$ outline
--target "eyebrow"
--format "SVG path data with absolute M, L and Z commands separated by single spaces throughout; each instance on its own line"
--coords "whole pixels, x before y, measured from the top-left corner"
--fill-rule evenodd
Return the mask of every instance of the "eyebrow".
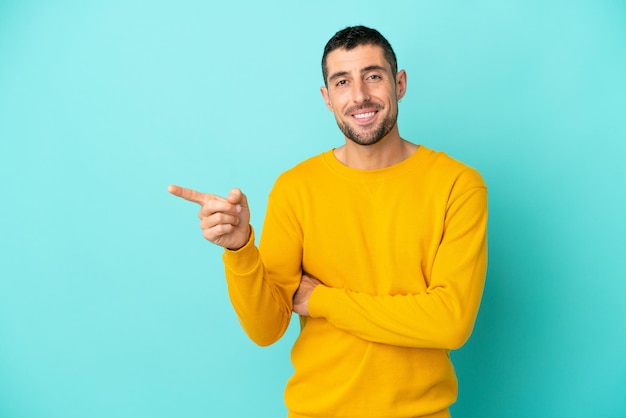
M 386 68 L 382 66 L 378 65 L 370 65 L 360 70 L 361 74 L 372 71 L 376 70 L 381 71 L 386 71 Z M 327 80 L 332 81 L 338 78 L 345 76 L 349 74 L 347 71 L 338 71 L 340 72 L 333 73 Z

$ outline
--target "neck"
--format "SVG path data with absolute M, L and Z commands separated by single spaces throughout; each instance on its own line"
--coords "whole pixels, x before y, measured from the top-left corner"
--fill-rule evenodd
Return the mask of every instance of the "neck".
M 369 145 L 360 145 L 355 143 L 351 140 L 346 138 L 346 144 L 334 150 L 335 156 L 340 162 L 349 167 L 359 169 L 368 170 L 384 168 L 394 165 L 408 158 L 417 150 L 418 146 L 401 138 L 395 128 L 392 132 L 375 144 Z

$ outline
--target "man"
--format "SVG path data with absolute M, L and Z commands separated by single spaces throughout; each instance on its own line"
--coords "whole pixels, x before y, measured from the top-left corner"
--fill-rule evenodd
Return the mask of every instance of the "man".
M 225 248 L 223 258 L 230 297 L 248 337 L 263 346 L 279 340 L 289 324 L 292 311 L 300 315 L 301 332 L 291 352 L 295 372 L 286 386 L 285 401 L 291 418 L 318 417 L 447 417 L 457 394 L 457 382 L 448 351 L 460 347 L 471 333 L 480 302 L 486 271 L 487 190 L 479 173 L 443 154 L 401 139 L 397 126 L 398 102 L 407 90 L 407 74 L 397 70 L 396 57 L 387 40 L 375 30 L 359 26 L 347 28 L 337 33 L 325 47 L 322 63 L 325 85 L 320 92 L 345 137 L 345 144 L 301 163 L 279 176 L 270 194 L 260 245 L 256 247 L 246 196 L 237 188 L 224 198 L 170 185 L 171 193 L 201 205 L 200 215 L 204 238 Z

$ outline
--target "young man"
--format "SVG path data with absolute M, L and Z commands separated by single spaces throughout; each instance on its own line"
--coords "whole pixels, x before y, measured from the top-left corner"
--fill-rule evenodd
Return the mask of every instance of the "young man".
M 486 269 L 487 190 L 481 176 L 474 170 L 442 154 L 400 138 L 397 123 L 398 102 L 406 92 L 407 74 L 397 70 L 396 57 L 387 40 L 375 30 L 359 26 L 347 28 L 337 33 L 326 45 L 322 62 L 325 85 L 320 91 L 345 138 L 345 144 L 305 161 L 280 176 L 271 191 L 259 247 L 257 249 L 245 195 L 237 188 L 224 198 L 170 185 L 171 193 L 201 205 L 200 215 L 204 238 L 226 248 L 223 256 L 230 297 L 246 333 L 259 345 L 269 345 L 280 338 L 288 326 L 292 311 L 300 314 L 301 332 L 291 352 L 295 371 L 286 388 L 285 399 L 291 418 L 320 417 L 447 417 L 457 394 L 457 382 L 448 351 L 460 347 L 471 333 L 482 294 Z

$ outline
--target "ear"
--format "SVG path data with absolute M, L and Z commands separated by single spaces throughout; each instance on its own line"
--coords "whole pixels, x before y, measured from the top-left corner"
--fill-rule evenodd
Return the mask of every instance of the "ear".
M 397 101 L 401 100 L 404 96 L 406 92 L 407 86 L 407 75 L 405 70 L 402 70 L 397 73 L 396 80 L 396 91 Z
M 329 96 L 328 89 L 325 87 L 320 87 L 320 91 L 327 107 L 329 110 L 330 111 L 334 113 L 334 110 Z

